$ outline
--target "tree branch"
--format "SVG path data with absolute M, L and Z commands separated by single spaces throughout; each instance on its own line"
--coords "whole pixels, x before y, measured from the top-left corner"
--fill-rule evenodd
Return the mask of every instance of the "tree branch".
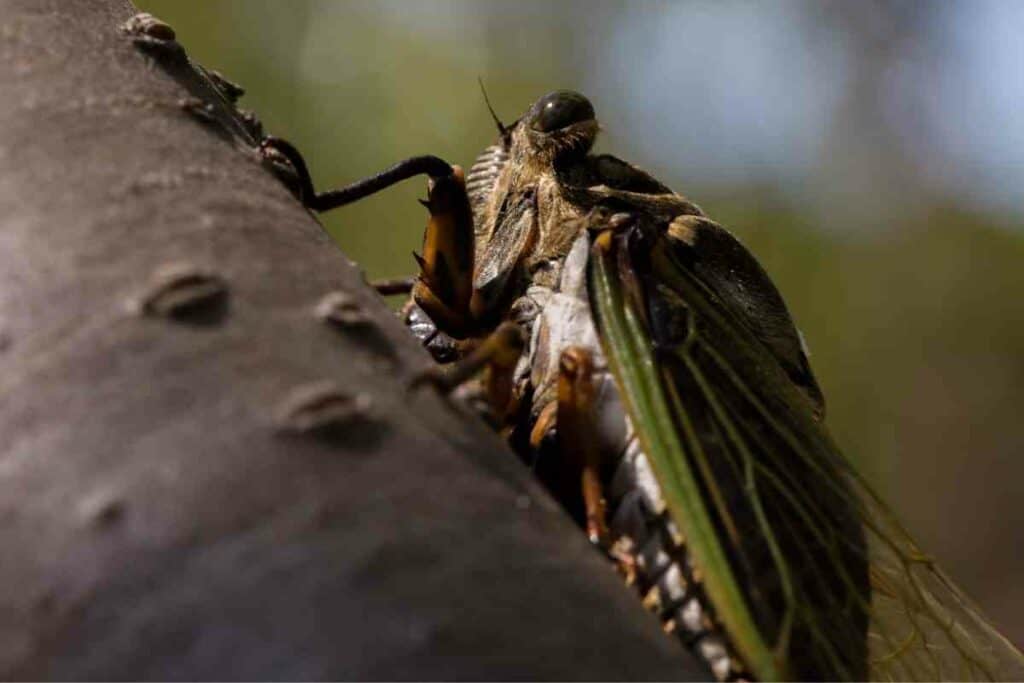
M 135 11 L 125 0 L 0 0 L 0 407 L 0 678 L 424 678 L 699 678 L 707 672 L 668 638 L 499 440 L 474 418 L 428 390 L 408 393 L 408 379 L 430 361 L 311 217 L 258 161 L 255 126 L 234 109 L 229 94 L 196 70 L 160 24 L 123 26 Z

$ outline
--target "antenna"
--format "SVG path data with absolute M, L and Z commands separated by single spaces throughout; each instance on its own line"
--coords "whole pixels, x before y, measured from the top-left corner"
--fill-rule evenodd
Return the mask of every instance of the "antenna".
M 509 132 L 508 128 L 503 124 L 495 112 L 489 100 L 482 78 L 478 76 L 478 82 L 485 101 L 485 103 L 494 121 L 501 136 L 506 139 L 508 138 Z

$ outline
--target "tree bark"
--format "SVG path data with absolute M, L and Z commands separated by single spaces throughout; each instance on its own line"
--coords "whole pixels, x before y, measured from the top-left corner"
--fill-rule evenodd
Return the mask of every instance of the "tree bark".
M 320 679 L 324 678 L 515 679 L 700 678 L 707 671 L 666 636 L 502 442 L 467 411 L 428 390 L 408 391 L 408 380 L 431 361 L 311 217 L 258 159 L 258 131 L 158 23 L 126 25 L 136 10 L 125 0 L 0 0 L 0 568 L 0 677 L 80 679 Z

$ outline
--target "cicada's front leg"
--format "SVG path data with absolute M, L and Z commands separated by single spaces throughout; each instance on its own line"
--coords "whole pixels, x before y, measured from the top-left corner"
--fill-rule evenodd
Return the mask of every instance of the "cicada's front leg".
M 317 192 L 303 157 L 293 145 L 279 138 L 269 137 L 262 142 L 261 148 L 264 158 L 287 183 L 304 205 L 318 212 L 323 212 L 349 204 L 411 177 L 424 174 L 429 176 L 428 197 L 423 203 L 431 213 L 424 236 L 422 255 L 415 255 L 420 267 L 419 276 L 411 286 L 413 298 L 443 333 L 461 340 L 476 332 L 470 312 L 474 261 L 474 241 L 473 220 L 462 169 L 433 156 L 419 156 L 402 161 L 386 170 L 337 190 Z M 407 283 L 396 283 L 400 289 Z
M 320 212 L 346 205 L 405 179 L 421 174 L 429 175 L 428 197 L 423 203 L 431 213 L 424 234 L 422 254 L 414 254 L 421 271 L 413 281 L 401 280 L 384 283 L 379 289 L 386 292 L 400 292 L 410 288 L 415 306 L 407 307 L 405 315 L 414 332 L 439 360 L 455 360 L 444 368 L 438 367 L 419 378 L 415 384 L 430 383 L 447 394 L 482 371 L 487 372 L 482 385 L 489 414 L 498 425 L 505 425 L 514 409 L 513 372 L 525 346 L 522 333 L 517 325 L 505 322 L 489 333 L 473 316 L 475 236 L 473 218 L 462 169 L 430 156 L 410 158 L 376 175 L 341 189 L 319 193 L 315 191 L 307 166 L 298 150 L 288 142 L 277 138 L 267 138 L 262 145 L 264 156 L 282 176 L 282 168 L 290 171 L 289 184 L 307 207 Z M 441 346 L 431 346 L 438 337 L 445 337 Z M 416 327 L 426 328 L 420 334 Z
M 424 203 L 430 214 L 423 241 L 422 255 L 414 255 L 420 267 L 419 277 L 412 290 L 413 299 L 442 332 L 457 339 L 463 339 L 477 332 L 470 310 L 473 286 L 475 240 L 472 215 L 462 169 L 456 166 L 450 175 L 431 178 L 428 187 L 428 198 Z

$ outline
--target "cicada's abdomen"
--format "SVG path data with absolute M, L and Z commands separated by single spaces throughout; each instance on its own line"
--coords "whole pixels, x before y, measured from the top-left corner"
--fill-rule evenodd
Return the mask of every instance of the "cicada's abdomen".
M 711 609 L 702 590 L 699 573 L 693 566 L 683 538 L 666 510 L 659 486 L 651 471 L 651 466 L 635 435 L 630 431 L 627 437 L 627 445 L 616 467 L 607 491 L 612 502 L 610 527 L 620 546 L 632 554 L 636 564 L 636 584 L 643 596 L 645 606 L 658 614 L 667 631 L 671 632 L 706 661 L 719 681 L 736 677 L 742 669 L 737 657 L 730 651 L 725 634 L 717 630 Z
M 596 400 L 594 423 L 602 459 L 601 476 L 606 495 L 611 546 L 625 564 L 630 565 L 628 579 L 639 592 L 645 606 L 659 617 L 665 629 L 706 661 L 717 679 L 724 680 L 737 677 L 743 671 L 738 659 L 731 651 L 725 634 L 718 628 L 700 585 L 700 578 L 692 566 L 684 542 L 666 508 L 660 486 L 626 416 L 614 380 L 606 365 L 586 297 L 585 272 L 590 240 L 582 234 L 563 263 L 558 287 L 532 286 L 513 307 L 513 317 L 530 332 L 530 343 L 517 371 L 517 385 L 521 395 L 531 397 L 528 424 L 516 426 L 520 434 L 533 432 L 536 420 L 554 400 L 561 351 L 572 346 L 587 349 L 594 359 Z M 580 524 L 584 524 L 584 505 L 580 488 L 580 473 L 574 457 L 559 450 L 558 441 L 550 435 L 533 448 L 521 443 L 521 452 L 538 476 Z

